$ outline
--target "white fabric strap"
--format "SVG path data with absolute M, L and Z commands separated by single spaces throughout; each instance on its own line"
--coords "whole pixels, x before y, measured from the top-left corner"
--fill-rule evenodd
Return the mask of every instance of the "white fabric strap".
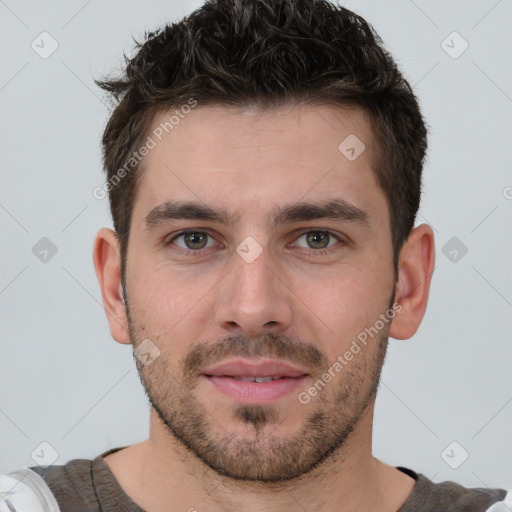
M 53 494 L 42 477 L 32 470 L 27 467 L 5 475 L 0 475 L 0 512 L 61 512 L 58 504 Z

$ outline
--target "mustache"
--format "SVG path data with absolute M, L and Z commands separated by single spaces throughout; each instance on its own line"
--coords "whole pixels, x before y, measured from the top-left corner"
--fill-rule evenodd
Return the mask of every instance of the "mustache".
M 329 361 L 326 355 L 313 345 L 283 336 L 269 333 L 257 338 L 249 338 L 241 335 L 228 337 L 212 343 L 202 343 L 191 348 L 183 361 L 183 369 L 186 380 L 194 380 L 204 367 L 217 363 L 229 357 L 243 357 L 260 356 L 275 359 L 284 359 L 291 363 L 296 363 L 315 372 L 321 372 L 329 367 Z

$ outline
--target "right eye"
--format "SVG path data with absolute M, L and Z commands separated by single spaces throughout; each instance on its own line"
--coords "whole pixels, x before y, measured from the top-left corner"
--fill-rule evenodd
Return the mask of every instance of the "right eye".
M 166 247 L 170 247 L 172 250 L 182 254 L 187 253 L 197 253 L 204 249 L 208 249 L 215 246 L 213 237 L 207 232 L 195 230 L 186 230 L 175 235 L 164 244 Z

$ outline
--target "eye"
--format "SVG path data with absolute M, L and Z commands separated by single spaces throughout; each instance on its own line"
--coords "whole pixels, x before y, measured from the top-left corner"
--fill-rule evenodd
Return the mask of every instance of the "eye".
M 200 231 L 186 231 L 176 235 L 165 244 L 170 246 L 173 242 L 180 248 L 186 250 L 193 250 L 195 251 L 212 247 L 215 245 L 214 241 L 208 233 Z M 183 244 L 176 242 L 181 239 Z M 208 246 L 208 241 L 209 237 L 211 242 Z
M 299 245 L 297 246 L 309 249 L 313 249 L 318 250 L 327 249 L 337 244 L 329 242 L 341 242 L 341 238 L 327 230 L 312 230 L 304 233 L 298 236 L 297 240 L 305 238 L 307 246 L 303 246 Z

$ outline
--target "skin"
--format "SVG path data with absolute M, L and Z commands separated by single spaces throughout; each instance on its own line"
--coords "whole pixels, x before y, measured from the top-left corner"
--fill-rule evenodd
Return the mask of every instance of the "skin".
M 415 480 L 372 456 L 372 428 L 375 394 L 389 336 L 398 339 L 409 339 L 417 330 L 425 313 L 434 263 L 434 235 L 427 224 L 414 228 L 400 253 L 398 277 L 393 272 L 388 204 L 371 168 L 373 143 L 369 120 L 361 109 L 327 105 L 319 106 L 289 105 L 268 111 L 238 111 L 221 106 L 196 107 L 147 155 L 133 210 L 127 260 L 125 303 L 120 292 L 121 278 L 119 249 L 113 230 L 102 228 L 95 239 L 94 262 L 113 339 L 137 347 L 148 338 L 161 353 L 150 365 L 136 364 L 152 406 L 149 439 L 104 458 L 129 497 L 148 512 L 195 510 L 222 511 L 286 511 L 298 509 L 324 511 L 397 511 L 412 491 Z M 208 363 L 213 361 L 212 346 L 224 357 L 244 354 L 254 359 L 279 354 L 285 361 L 295 357 L 311 372 L 300 389 L 261 407 L 241 403 L 217 391 L 206 378 L 198 376 L 201 365 L 188 357 L 193 350 Z M 315 203 L 339 197 L 367 213 L 367 223 L 327 218 L 288 222 L 271 228 L 266 220 L 274 208 L 299 202 Z M 161 223 L 148 229 L 144 221 L 150 210 L 170 200 L 192 201 L 229 211 L 238 217 L 232 227 L 213 221 L 179 219 Z M 373 325 L 394 301 L 400 312 L 306 405 L 297 399 L 298 392 L 306 390 L 348 349 L 358 334 Z M 186 228 L 210 235 L 199 257 L 176 234 Z M 367 147 L 358 158 L 351 162 L 337 148 L 349 134 L 355 134 Z M 235 250 L 248 237 L 255 239 L 264 251 L 249 264 Z M 318 254 L 320 244 L 312 245 L 306 234 L 328 229 L 337 236 L 324 240 L 328 253 Z M 154 120 L 152 130 L 166 119 L 163 113 Z

